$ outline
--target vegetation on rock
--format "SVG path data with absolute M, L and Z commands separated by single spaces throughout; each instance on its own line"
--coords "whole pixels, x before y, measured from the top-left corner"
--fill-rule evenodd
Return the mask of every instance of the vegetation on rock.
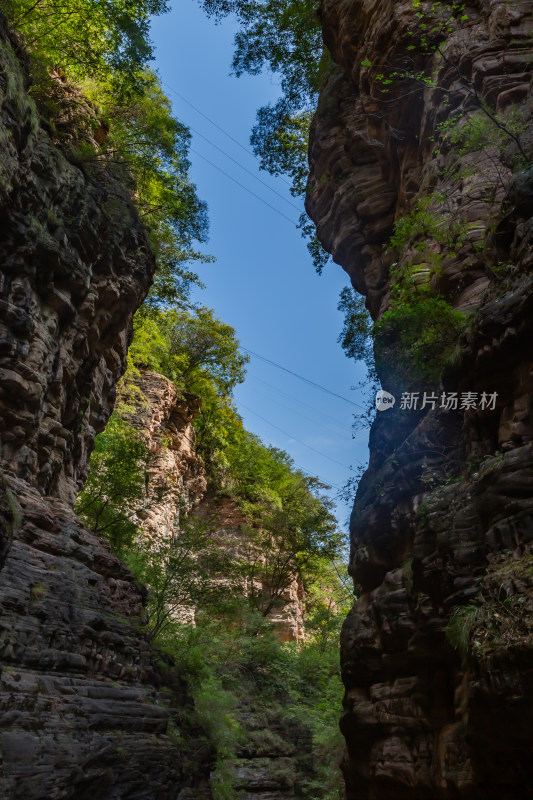
M 240 733 L 251 693 L 256 698 L 255 719 L 264 714 L 265 726 L 248 731 L 259 752 L 294 752 L 296 731 L 301 725 L 316 733 L 315 749 L 328 750 L 338 735 L 336 720 L 340 689 L 336 637 L 348 593 L 338 576 L 343 554 L 341 539 L 321 482 L 295 469 L 289 456 L 246 432 L 231 400 L 232 388 L 243 379 L 246 361 L 231 328 L 218 320 L 210 309 L 190 307 L 190 285 L 200 282 L 190 264 L 206 259 L 194 246 L 206 239 L 207 212 L 188 176 L 189 131 L 175 118 L 157 77 L 147 66 L 153 54 L 149 38 L 149 17 L 167 10 L 163 0 L 59 3 L 54 0 L 10 0 L 5 10 L 29 56 L 32 81 L 30 93 L 53 140 L 86 172 L 111 170 L 127 185 L 148 234 L 157 265 L 155 280 L 145 304 L 134 320 L 134 337 L 117 407 L 104 432 L 97 437 L 88 479 L 77 500 L 77 510 L 86 525 L 124 559 L 137 578 L 148 586 L 147 633 L 156 646 L 171 655 L 193 687 L 196 709 L 218 753 L 218 767 L 212 784 L 217 797 L 234 798 L 239 789 L 238 764 L 246 744 Z M 144 401 L 134 383 L 137 371 L 148 367 L 169 377 L 180 392 L 194 392 L 203 402 L 195 423 L 198 445 L 214 496 L 233 498 L 247 521 L 248 547 L 243 557 L 231 559 L 218 547 L 208 521 L 182 517 L 170 541 L 146 542 L 140 521 L 146 508 L 151 455 L 142 436 L 127 421 L 132 407 Z M 240 39 L 235 71 L 257 71 L 263 62 L 288 74 L 287 95 L 293 117 L 282 120 L 290 149 L 279 151 L 303 191 L 302 155 L 310 116 L 307 104 L 313 82 L 316 87 L 315 51 L 320 50 L 318 23 L 311 4 L 279 6 L 271 2 L 252 19 L 248 12 L 247 34 Z M 283 594 L 297 575 L 307 589 L 309 626 L 305 644 L 281 644 L 269 622 L 270 613 L 284 604 Z M 310 751 L 297 768 L 309 797 L 338 798 L 340 781 L 335 768 L 336 755 L 313 767 Z M 179 610 L 194 607 L 196 627 L 179 622 Z M 111 197 L 107 204 L 110 215 L 121 213 Z M 269 734 L 269 721 L 277 719 L 279 734 Z M 44 590 L 36 584 L 31 597 L 37 601 Z M 279 25 L 285 25 L 286 39 L 279 41 Z M 259 576 L 267 591 L 257 589 Z M 294 779 L 280 773 L 281 783 Z
M 343 542 L 320 482 L 295 469 L 288 454 L 264 444 L 244 429 L 230 398 L 232 387 L 244 377 L 245 358 L 240 353 L 233 329 L 217 320 L 209 309 L 157 311 L 151 308 L 139 315 L 130 355 L 131 361 L 119 408 L 127 418 L 128 402 L 143 403 L 132 387 L 138 368 L 159 369 L 173 380 L 179 391 L 195 391 L 203 402 L 196 424 L 199 450 L 204 459 L 216 510 L 217 498 L 232 497 L 247 521 L 242 530 L 246 540 L 235 554 L 221 548 L 215 533 L 218 520 L 183 516 L 169 541 L 147 542 L 131 509 L 142 512 L 145 496 L 146 457 L 139 435 L 118 416 L 98 438 L 89 480 L 77 503 L 85 521 L 99 534 L 106 536 L 140 581 L 148 585 L 148 636 L 178 664 L 191 686 L 197 709 L 217 751 L 217 767 L 212 782 L 215 798 L 236 798 L 241 764 L 249 748 L 264 748 L 266 755 L 294 756 L 296 729 L 308 731 L 309 747 L 296 762 L 296 782 L 316 800 L 335 800 L 341 796 L 340 781 L 335 765 L 340 740 L 336 720 L 340 698 L 337 641 L 339 624 L 352 596 L 341 578 Z M 285 593 L 297 575 L 306 590 L 307 620 L 305 642 L 282 644 L 271 625 L 270 616 L 285 605 Z M 256 724 L 261 715 L 276 721 L 277 741 L 263 740 L 269 732 Z M 182 620 L 183 609 L 194 609 L 194 627 Z M 253 697 L 254 732 L 247 729 L 251 718 L 247 707 Z M 272 780 L 295 780 L 294 774 L 276 775 Z M 313 767 L 312 754 L 324 756 Z M 121 476 L 130 476 L 124 486 Z
M 149 17 L 169 10 L 164 0 L 148 0 L 141 2 L 122 0 L 65 3 L 54 0 L 9 0 L 6 12 L 22 43 L 29 51 L 32 84 L 30 92 L 56 139 L 89 170 L 93 164 L 119 173 L 130 190 L 148 232 L 157 263 L 157 270 L 148 303 L 182 304 L 187 301 L 190 289 L 199 279 L 190 264 L 211 259 L 195 250 L 194 242 L 204 242 L 207 234 L 207 210 L 188 177 L 188 151 L 190 138 L 189 129 L 173 117 L 170 102 L 162 90 L 159 79 L 147 66 L 153 56 L 149 35 Z M 57 125 L 64 114 L 65 93 L 73 98 L 67 111 L 69 124 Z

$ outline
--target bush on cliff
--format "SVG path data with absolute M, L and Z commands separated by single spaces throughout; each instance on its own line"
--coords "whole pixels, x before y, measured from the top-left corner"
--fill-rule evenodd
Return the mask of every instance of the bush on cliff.
M 95 447 L 90 462 L 90 472 L 83 489 L 78 496 L 76 504 L 76 511 L 86 526 L 97 535 L 109 540 L 114 550 L 119 553 L 132 546 L 139 529 L 136 516 L 145 503 L 146 473 L 150 458 L 148 449 L 139 434 L 115 411 L 112 415 L 105 430 L 95 438 Z
M 139 71 L 152 57 L 152 48 L 149 38 L 149 17 L 163 13 L 169 8 L 165 0 L 7 0 L 5 10 L 10 21 L 20 33 L 26 46 L 37 53 L 47 66 L 65 70 L 71 79 L 78 81 L 87 77 L 98 79 L 111 78 L 123 94 L 139 90 Z
M 443 299 L 426 296 L 417 297 L 415 293 L 411 300 L 398 302 L 384 314 L 374 328 L 376 356 L 381 374 L 396 384 L 400 383 L 403 390 L 407 391 L 419 387 L 433 387 L 437 390 L 444 367 L 451 361 L 460 334 L 464 329 L 466 321 L 466 314 L 455 310 Z

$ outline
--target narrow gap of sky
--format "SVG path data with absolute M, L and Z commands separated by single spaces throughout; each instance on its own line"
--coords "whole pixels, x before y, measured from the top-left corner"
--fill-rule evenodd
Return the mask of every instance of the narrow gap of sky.
M 230 75 L 235 23 L 228 19 L 217 25 L 206 17 L 194 0 L 179 0 L 167 15 L 153 20 L 152 35 L 156 56 L 155 64 L 178 119 L 192 127 L 191 177 L 209 208 L 210 238 L 205 250 L 218 260 L 201 268 L 201 277 L 207 288 L 194 299 L 214 309 L 218 317 L 235 328 L 242 346 L 307 378 L 354 403 L 364 404 L 359 393 L 352 388 L 364 377 L 362 368 L 346 358 L 337 340 L 343 320 L 336 308 L 340 289 L 347 284 L 347 277 L 339 266 L 330 264 L 321 276 L 316 275 L 309 254 L 296 226 L 276 213 L 216 169 L 215 165 L 297 223 L 299 212 L 288 203 L 302 204 L 290 195 L 288 184 L 259 170 L 258 160 L 245 152 L 175 93 L 180 94 L 247 148 L 257 108 L 275 100 L 280 95 L 277 77 L 267 74 L 237 78 Z M 313 387 L 259 359 L 252 356 L 246 382 L 235 389 L 235 400 L 246 427 L 265 441 L 288 452 L 299 467 L 339 488 L 351 475 L 349 468 L 367 462 L 368 444 L 366 432 L 352 439 L 353 413 L 357 411 L 351 404 Z M 238 167 L 240 163 L 290 202 L 285 202 Z M 349 513 L 349 505 L 337 504 L 338 521 L 344 526 Z M 239 164 L 233 162 L 202 137 L 207 137 Z M 335 487 L 328 493 L 334 499 Z

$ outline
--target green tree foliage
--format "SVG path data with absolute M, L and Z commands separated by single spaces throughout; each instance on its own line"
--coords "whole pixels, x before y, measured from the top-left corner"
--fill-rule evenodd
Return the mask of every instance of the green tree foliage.
M 290 456 L 245 431 L 228 395 L 244 375 L 245 357 L 240 353 L 233 329 L 217 320 L 210 309 L 166 310 L 150 307 L 137 316 L 129 378 L 134 380 L 135 369 L 147 367 L 166 373 L 182 391 L 194 389 L 203 401 L 197 424 L 198 440 L 209 473 L 210 495 L 216 509 L 216 497 L 229 496 L 237 502 L 247 522 L 235 548 L 220 547 L 217 519 L 186 517 L 161 541 L 147 541 L 133 523 L 134 514 L 144 507 L 147 463 L 141 441 L 117 415 L 97 440 L 88 483 L 77 505 L 95 531 L 107 536 L 138 579 L 148 587 L 147 636 L 170 655 L 189 684 L 199 717 L 218 755 L 211 783 L 217 800 L 235 800 L 235 766 L 244 738 L 260 753 L 270 754 L 272 747 L 293 751 L 294 731 L 308 725 L 315 736 L 315 749 L 302 780 L 312 800 L 341 800 L 341 779 L 335 764 L 341 747 L 338 723 L 341 690 L 337 644 L 340 622 L 351 602 L 352 594 L 340 578 L 344 545 L 320 482 L 295 469 Z M 285 606 L 283 595 L 297 576 L 306 588 L 309 625 L 306 642 L 282 644 L 268 619 Z M 188 614 L 194 616 L 194 625 L 185 623 Z M 255 698 L 248 712 L 249 697 Z
M 131 360 L 136 367 L 152 369 L 166 376 L 181 388 L 197 394 L 203 399 L 208 395 L 225 399 L 230 397 L 234 386 L 244 380 L 246 363 L 250 360 L 248 356 L 241 353 L 234 329 L 214 316 L 214 311 L 206 307 L 199 307 L 191 310 L 146 308 L 135 318 L 134 337 L 129 353 Z
M 281 77 L 281 96 L 276 102 L 258 109 L 257 122 L 252 131 L 251 142 L 254 152 L 260 159 L 261 168 L 276 176 L 286 174 L 291 178 L 293 196 L 304 196 L 308 170 L 307 159 L 309 128 L 316 104 L 318 90 L 330 68 L 331 60 L 323 45 L 317 0 L 203 0 L 199 3 L 209 15 L 219 19 L 232 13 L 240 26 L 235 38 L 235 48 L 232 67 L 235 75 L 258 74 L 265 69 Z M 314 225 L 302 214 L 299 225 L 316 269 L 320 273 L 329 259 L 316 237 Z
M 72 80 L 79 81 L 88 77 L 100 80 L 112 80 L 117 90 L 125 94 L 139 89 L 140 71 L 152 57 L 152 48 L 149 39 L 149 17 L 163 13 L 169 9 L 165 0 L 7 0 L 6 11 L 10 20 L 22 36 L 24 43 L 43 60 L 47 67 L 64 70 Z
M 254 588 L 256 578 L 261 581 L 262 590 L 251 589 L 250 602 L 266 616 L 281 603 L 284 592 L 297 575 L 312 574 L 321 559 L 331 560 L 338 557 L 342 545 L 329 500 L 320 493 L 324 487 L 318 480 L 296 470 L 289 456 L 276 448 L 264 446 L 260 439 L 246 431 L 230 400 L 233 387 L 244 379 L 244 370 L 248 357 L 241 354 L 234 330 L 214 317 L 212 309 L 200 308 L 192 311 L 149 309 L 138 318 L 130 354 L 133 368 L 150 368 L 165 374 L 181 389 L 196 393 L 202 400 L 200 413 L 196 421 L 197 447 L 204 459 L 212 487 L 236 499 L 249 522 L 248 537 L 248 555 L 240 567 L 241 579 Z
M 258 612 L 235 608 L 233 613 L 213 619 L 212 613 L 197 616 L 196 627 L 175 623 L 158 640 L 159 645 L 173 656 L 190 686 L 204 726 L 209 730 L 217 753 L 217 762 L 214 777 L 215 798 L 233 800 L 237 795 L 233 780 L 236 762 L 241 746 L 259 756 L 293 751 L 295 731 L 309 730 L 313 737 L 313 748 L 306 769 L 297 776 L 303 795 L 313 800 L 340 800 L 343 796 L 341 776 L 336 763 L 343 747 L 338 725 L 342 692 L 338 654 L 338 639 L 341 621 L 349 607 L 350 596 L 343 595 L 341 603 L 331 607 L 327 621 L 321 624 L 328 629 L 328 636 L 316 635 L 310 627 L 305 643 L 282 643 L 274 630 Z M 336 585 L 329 577 L 327 589 L 319 589 L 320 604 L 324 607 L 332 595 L 336 596 Z M 312 620 L 316 615 L 311 606 L 308 611 Z
M 198 199 L 195 187 L 188 178 L 190 133 L 186 127 L 173 117 L 170 101 L 162 91 L 159 78 L 147 68 L 141 74 L 142 90 L 134 94 L 125 101 L 117 95 L 111 82 L 84 82 L 84 91 L 97 105 L 100 118 L 110 133 L 100 149 L 100 157 L 119 158 L 126 167 L 139 211 L 150 236 L 151 245 L 156 257 L 157 271 L 147 301 L 150 306 L 164 305 L 169 306 L 182 305 L 187 301 L 191 284 L 200 284 L 197 274 L 188 267 L 189 262 L 213 260 L 195 251 L 193 241 L 205 242 L 207 234 L 207 206 Z
M 230 557 L 213 538 L 205 521 L 192 517 L 180 521 L 179 527 L 163 541 L 147 542 L 140 536 L 124 553 L 125 561 L 138 579 L 149 587 L 149 638 L 154 639 L 162 635 L 171 626 L 177 614 L 190 614 L 196 609 L 213 614 L 221 614 L 230 610 L 232 603 L 238 601 L 238 591 L 231 576 L 235 571 Z
M 31 92 L 53 131 L 59 107 L 64 100 L 64 92 L 48 74 L 54 72 L 77 84 L 95 105 L 98 118 L 83 119 L 83 112 L 76 109 L 67 139 L 89 169 L 92 160 L 121 174 L 129 184 L 156 257 L 157 271 L 148 302 L 153 305 L 182 305 L 187 304 L 192 283 L 200 283 L 197 275 L 190 267 L 191 262 L 213 260 L 198 252 L 192 244 L 205 242 L 207 234 L 206 205 L 197 198 L 196 188 L 188 178 L 189 130 L 173 117 L 170 102 L 163 92 L 158 78 L 146 67 L 153 55 L 149 35 L 150 17 L 168 10 L 164 0 L 29 0 L 9 0 L 7 10 L 10 21 L 29 50 L 33 83 Z M 91 128 L 99 127 L 97 144 Z
M 148 368 L 163 374 L 175 383 L 179 389 L 190 391 L 198 395 L 202 401 L 200 413 L 195 422 L 197 437 L 197 449 L 202 456 L 211 479 L 216 483 L 228 466 L 226 451 L 228 445 L 243 427 L 230 396 L 235 386 L 244 380 L 246 364 L 250 358 L 241 352 L 234 329 L 216 318 L 212 310 L 204 307 L 188 310 L 163 310 L 151 306 L 136 315 L 134 327 L 134 337 L 129 353 L 130 367 L 123 383 L 123 393 L 130 395 L 136 368 Z
M 283 97 L 273 105 L 260 108 L 257 113 L 257 124 L 253 129 L 250 141 L 255 152 L 260 158 L 260 167 L 276 177 L 283 174 L 288 175 L 292 181 L 291 193 L 295 196 L 301 196 L 305 194 L 308 170 L 307 157 L 309 130 L 313 112 L 307 108 L 291 113 L 287 101 Z
M 318 87 L 322 52 L 322 41 L 316 3 L 312 0 L 259 0 L 255 3 L 248 0 L 199 0 L 207 14 L 219 18 L 233 13 L 241 26 L 235 37 L 235 49 L 232 66 L 236 76 L 244 73 L 259 74 L 265 67 L 281 76 L 283 94 L 292 107 L 304 106 Z
M 346 287 L 341 290 L 338 306 L 338 310 L 344 313 L 344 322 L 343 329 L 339 336 L 338 341 L 348 357 L 358 361 L 363 361 L 367 366 L 368 372 L 374 374 L 372 330 L 372 321 L 365 305 L 364 297 L 357 292 L 353 287 Z
M 404 392 L 421 386 L 433 387 L 437 386 L 445 366 L 451 361 L 460 333 L 465 329 L 466 317 L 462 312 L 456 311 L 443 299 L 415 294 L 411 299 L 398 302 L 384 314 L 375 327 L 375 345 L 377 362 L 380 369 L 380 374 L 385 374 L 395 382 L 401 381 Z
M 149 451 L 138 433 L 116 411 L 112 414 L 105 430 L 95 438 L 95 446 L 90 463 L 90 472 L 83 489 L 77 497 L 76 511 L 88 528 L 98 535 L 108 539 L 116 552 L 123 552 L 126 548 L 131 547 L 139 530 L 136 520 L 136 514 L 144 506 L 147 475 L 150 458 Z

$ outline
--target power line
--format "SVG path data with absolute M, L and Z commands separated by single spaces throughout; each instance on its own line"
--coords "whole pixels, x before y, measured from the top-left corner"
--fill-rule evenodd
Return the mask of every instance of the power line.
M 235 183 L 257 199 L 264 204 L 295 226 L 299 224 L 294 221 L 277 208 L 245 186 L 236 179 L 223 170 L 216 164 L 200 153 L 192 148 L 190 150 L 220 172 L 226 177 Z
M 166 83 L 162 82 L 164 86 L 192 108 L 221 132 L 241 148 L 242 150 L 255 159 L 255 154 L 250 149 L 246 147 L 217 123 L 181 94 L 175 89 Z M 281 175 L 277 176 L 285 183 L 290 186 L 290 182 Z
M 317 478 L 322 483 L 333 489 L 341 490 L 343 488 L 338 485 L 334 483 L 315 473 L 313 473 L 303 467 L 299 464 L 293 460 L 294 465 L 301 471 L 310 477 Z
M 345 433 L 352 434 L 352 430 L 347 426 L 321 410 L 314 407 L 308 403 L 287 393 L 270 383 L 254 375 L 247 374 L 247 379 L 255 380 L 261 383 L 300 406 L 305 406 L 318 415 L 323 419 L 329 420 Z M 307 417 L 303 417 L 316 424 L 316 420 Z M 283 407 L 288 408 L 288 406 L 280 403 Z
M 312 386 L 340 399 L 349 404 L 358 408 L 364 412 L 367 410 L 361 405 L 354 402 L 307 378 L 298 374 L 291 370 L 279 364 L 248 349 L 240 344 L 240 348 L 251 355 L 284 371 Z
M 188 124 L 189 129 L 202 138 L 226 157 L 268 189 L 297 211 L 301 213 L 301 209 L 294 203 L 293 203 L 271 186 L 260 178 L 253 172 L 240 163 L 207 137 Z
M 311 450 L 319 455 L 348 470 L 352 468 L 342 463 L 300 440 L 262 416 L 248 407 L 244 403 L 240 402 L 238 404 L 263 421 L 275 428 L 286 436 Z

